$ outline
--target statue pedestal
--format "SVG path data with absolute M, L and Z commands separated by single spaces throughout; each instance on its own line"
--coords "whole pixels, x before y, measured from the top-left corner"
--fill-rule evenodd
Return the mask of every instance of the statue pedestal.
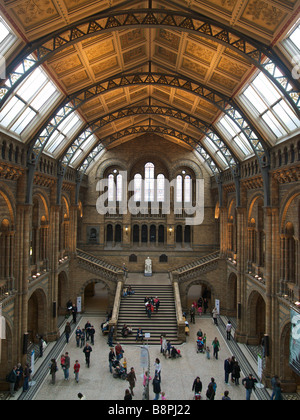
M 147 277 L 152 277 L 152 272 L 144 272 L 144 276 Z
M 144 276 L 147 277 L 151 277 L 152 275 L 152 262 L 150 258 L 148 257 L 145 262 L 145 267 Z

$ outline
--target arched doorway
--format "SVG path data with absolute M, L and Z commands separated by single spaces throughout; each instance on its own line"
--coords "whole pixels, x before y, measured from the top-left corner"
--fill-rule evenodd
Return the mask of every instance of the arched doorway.
M 186 297 L 185 302 L 187 311 L 191 306 L 192 304 L 195 300 L 197 304 L 200 297 L 201 299 L 202 297 L 203 312 L 204 314 L 204 299 L 208 300 L 207 301 L 207 309 L 206 313 L 210 313 L 213 309 L 212 296 L 213 295 L 211 286 L 207 283 L 203 281 L 199 280 L 197 280 L 193 282 L 189 284 L 189 285 L 186 289 Z
M 266 315 L 266 305 L 264 300 L 262 296 L 257 292 L 252 292 L 249 299 L 248 308 L 248 345 L 261 345 L 262 339 L 265 333 Z
M 106 283 L 100 280 L 92 280 L 86 284 L 83 292 L 84 296 L 84 313 L 106 313 L 109 308 L 109 288 Z
M 28 338 L 30 342 L 38 342 L 40 336 L 45 336 L 46 330 L 46 321 L 47 307 L 46 296 L 42 290 L 36 290 L 31 296 L 28 302 Z

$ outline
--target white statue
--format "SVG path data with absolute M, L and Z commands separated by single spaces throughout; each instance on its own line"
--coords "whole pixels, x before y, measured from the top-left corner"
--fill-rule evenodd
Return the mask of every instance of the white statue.
M 150 258 L 148 257 L 145 261 L 145 275 L 152 275 L 152 262 Z

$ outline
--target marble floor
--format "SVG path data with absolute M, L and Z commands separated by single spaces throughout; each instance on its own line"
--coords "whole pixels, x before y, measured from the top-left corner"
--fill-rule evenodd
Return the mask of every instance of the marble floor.
M 213 376 L 217 385 L 217 390 L 215 400 L 220 400 L 227 389 L 232 400 L 245 400 L 245 390 L 243 386 L 228 385 L 224 384 L 224 360 L 231 356 L 229 349 L 218 331 L 217 327 L 213 325 L 211 318 L 201 318 L 197 317 L 195 325 L 190 325 L 190 335 L 185 343 L 180 346 L 182 357 L 176 360 L 166 359 L 160 355 L 160 346 L 150 346 L 150 375 L 153 376 L 154 370 L 153 364 L 156 357 L 160 358 L 162 367 L 162 377 L 161 388 L 168 400 L 193 400 L 192 384 L 196 376 L 200 376 L 203 386 L 202 396 L 204 400 L 207 387 Z M 86 368 L 84 355 L 81 349 L 76 347 L 74 334 L 71 338 L 69 344 L 65 346 L 63 352 L 68 351 L 71 359 L 71 367 L 77 358 L 81 365 L 79 383 L 75 382 L 72 368 L 70 371 L 70 380 L 65 382 L 62 368 L 57 373 L 56 384 L 52 386 L 50 374 L 35 394 L 35 400 L 77 400 L 79 392 L 85 395 L 88 400 L 123 400 L 126 388 L 128 388 L 128 382 L 121 379 L 115 379 L 109 372 L 108 356 L 109 350 L 106 338 L 98 331 L 103 318 L 95 317 L 83 317 L 80 323 L 82 327 L 88 319 L 96 329 L 95 342 L 91 356 L 91 368 Z M 144 369 L 140 366 L 141 350 L 139 346 L 124 345 L 124 356 L 127 360 L 127 366 L 135 368 L 137 379 L 133 400 L 141 400 L 143 392 L 143 375 Z M 208 338 L 207 343 L 211 344 L 213 338 L 218 337 L 221 347 L 218 361 L 212 357 L 209 361 L 204 354 L 196 353 L 196 333 L 200 327 L 206 333 Z M 154 395 L 151 384 L 150 389 L 150 399 L 154 399 Z M 242 378 L 250 372 L 242 372 Z M 255 399 L 254 392 L 251 399 Z

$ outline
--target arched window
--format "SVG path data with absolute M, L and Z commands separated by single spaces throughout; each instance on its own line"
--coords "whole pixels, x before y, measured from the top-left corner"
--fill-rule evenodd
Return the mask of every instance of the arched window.
M 183 179 L 181 175 L 178 175 L 176 179 L 176 202 L 178 203 L 182 203 L 183 195 L 182 188 L 183 190 Z
M 115 197 L 115 189 L 114 174 L 113 176 L 112 174 L 108 176 L 108 200 L 109 202 L 113 202 Z
M 187 203 L 191 203 L 192 199 L 192 181 L 190 176 L 188 175 L 186 175 L 184 181 L 184 202 Z
M 165 178 L 163 174 L 159 174 L 157 177 L 157 202 L 164 202 L 165 200 Z
M 154 164 L 152 163 L 147 163 L 145 166 L 145 192 L 144 196 L 145 198 L 145 202 L 152 202 L 154 201 L 155 193 L 155 188 L 154 169 Z
M 123 179 L 122 175 L 119 174 L 117 177 L 117 188 L 116 193 L 117 197 L 117 201 L 120 202 L 123 200 Z
M 134 178 L 134 201 L 137 202 L 141 202 L 142 200 L 142 177 L 140 174 L 136 174 Z

